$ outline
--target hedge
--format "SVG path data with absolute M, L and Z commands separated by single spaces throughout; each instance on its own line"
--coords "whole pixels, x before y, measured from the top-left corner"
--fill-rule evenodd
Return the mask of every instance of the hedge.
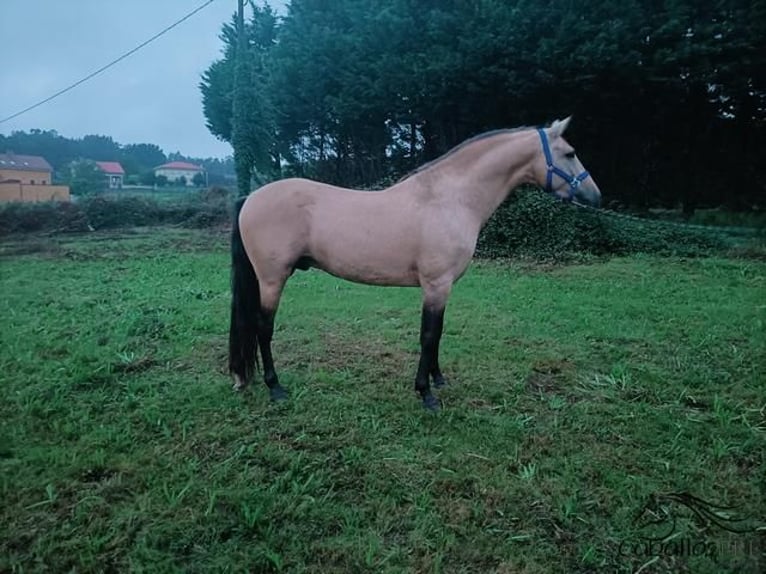
M 642 219 L 603 210 L 589 209 L 563 203 L 534 189 L 521 189 L 506 200 L 488 222 L 480 235 L 477 250 L 480 256 L 495 258 L 520 257 L 548 260 L 567 258 L 579 254 L 605 255 L 610 254 L 650 253 L 664 255 L 697 256 L 728 249 L 739 243 L 730 234 L 718 228 L 687 225 Z
M 230 221 L 231 201 L 228 192 L 211 190 L 204 192 L 196 192 L 172 201 L 163 201 L 141 196 L 97 196 L 80 199 L 71 203 L 10 203 L 0 207 L 0 236 L 16 233 L 35 232 L 80 232 L 105 229 L 174 224 L 189 227 L 205 227 L 226 224 Z

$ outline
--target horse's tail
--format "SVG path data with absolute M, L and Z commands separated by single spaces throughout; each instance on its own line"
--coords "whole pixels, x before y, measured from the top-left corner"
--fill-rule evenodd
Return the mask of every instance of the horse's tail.
M 260 321 L 260 290 L 257 276 L 245 249 L 240 232 L 239 215 L 246 198 L 239 198 L 235 205 L 231 247 L 232 265 L 231 280 L 232 296 L 229 341 L 229 372 L 239 378 L 237 384 L 241 386 L 249 383 L 258 365 L 257 349 L 258 345 L 258 325 Z

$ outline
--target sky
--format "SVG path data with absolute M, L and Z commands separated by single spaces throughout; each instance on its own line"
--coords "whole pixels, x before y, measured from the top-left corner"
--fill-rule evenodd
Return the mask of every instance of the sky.
M 77 138 L 89 134 L 108 135 L 119 143 L 155 143 L 167 153 L 177 152 L 193 157 L 223 157 L 232 154 L 230 145 L 215 138 L 206 129 L 199 86 L 201 75 L 221 55 L 222 43 L 219 37 L 222 24 L 229 21 L 237 8 L 237 0 L 215 0 L 211 4 L 175 28 L 110 69 L 54 100 L 13 120 L 0 124 L 0 133 L 7 135 L 16 130 L 51 129 L 66 137 Z M 203 4 L 206 0 L 0 0 L 0 37 L 4 41 L 0 56 L 0 120 L 36 103 L 82 78 L 130 50 Z M 271 0 L 270 5 L 282 14 L 287 0 Z

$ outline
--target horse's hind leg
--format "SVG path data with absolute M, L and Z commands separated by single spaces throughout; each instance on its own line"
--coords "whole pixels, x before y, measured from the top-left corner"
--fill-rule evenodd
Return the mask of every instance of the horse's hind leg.
M 271 348 L 274 326 L 274 321 L 285 280 L 285 277 L 276 281 L 268 282 L 261 281 L 260 289 L 261 307 L 258 329 L 258 342 L 262 358 L 264 374 L 264 381 L 269 389 L 271 401 L 280 401 L 287 398 L 287 392 L 279 383 L 274 364 Z

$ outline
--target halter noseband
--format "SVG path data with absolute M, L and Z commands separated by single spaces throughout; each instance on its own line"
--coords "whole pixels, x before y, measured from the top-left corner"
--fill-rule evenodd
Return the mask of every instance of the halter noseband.
M 567 201 L 573 201 L 577 190 L 582 182 L 589 177 L 589 173 L 585 171 L 576 176 L 568 174 L 560 168 L 554 165 L 552 156 L 547 136 L 543 128 L 538 128 L 547 167 L 546 192 L 553 194 L 554 192 L 552 185 L 553 175 L 555 174 L 562 178 L 569 184 Z

